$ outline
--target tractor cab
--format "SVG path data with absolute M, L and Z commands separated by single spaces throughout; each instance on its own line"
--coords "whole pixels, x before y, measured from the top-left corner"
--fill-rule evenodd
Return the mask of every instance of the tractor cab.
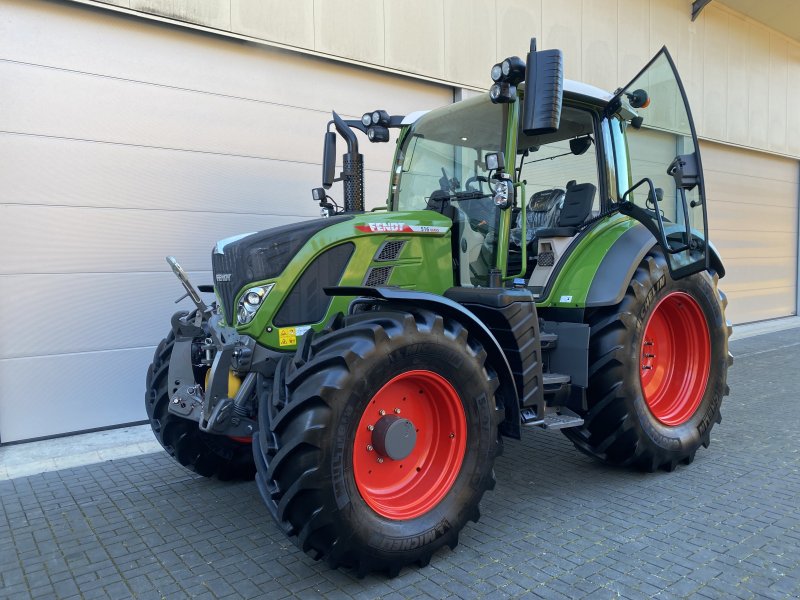
M 640 222 L 667 254 L 670 274 L 677 279 L 709 268 L 705 198 L 697 139 L 683 87 L 667 50 L 663 48 L 632 82 L 612 95 L 590 85 L 553 78 L 553 69 L 529 83 L 520 79 L 532 68 L 513 56 L 491 70 L 495 83 L 490 92 L 431 112 L 392 118 L 382 110 L 365 114 L 361 121 L 335 123 L 351 147 L 353 135 L 347 128 L 362 129 L 372 142 L 388 140 L 388 127 L 400 128 L 388 201 L 390 211 L 434 211 L 450 219 L 454 285 L 464 287 L 507 287 L 524 283 L 540 302 L 549 296 L 570 251 L 595 224 L 620 212 Z M 534 51 L 528 56 L 541 65 L 557 56 Z M 332 181 L 332 156 L 326 142 L 327 188 Z M 544 112 L 551 121 L 543 124 L 532 122 Z

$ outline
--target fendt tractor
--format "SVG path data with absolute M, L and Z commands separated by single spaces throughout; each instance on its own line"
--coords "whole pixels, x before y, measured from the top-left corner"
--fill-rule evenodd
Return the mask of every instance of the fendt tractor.
M 495 488 L 493 464 L 507 438 L 520 439 L 523 426 L 561 431 L 582 452 L 608 464 L 654 471 L 691 463 L 700 446 L 707 447 L 727 389 L 729 327 L 724 315 L 726 298 L 717 288 L 725 268 L 708 238 L 706 195 L 698 141 L 685 93 L 668 50 L 664 47 L 631 83 L 613 94 L 564 79 L 561 50 L 537 50 L 534 38 L 526 60 L 512 56 L 491 67 L 491 91 L 439 109 L 400 116 L 377 110 L 348 121 L 333 112 L 324 138 L 322 185 L 311 191 L 323 217 L 218 241 L 212 251 L 213 285 L 195 287 L 173 257 L 166 258 L 197 308 L 173 315 L 170 334 L 160 344 L 147 374 L 146 408 L 157 439 L 179 463 L 201 475 L 233 480 L 255 478 L 263 500 L 280 528 L 307 554 L 363 575 L 376 570 L 394 577 L 405 564 L 426 565 L 441 546 L 455 547 L 464 524 L 477 520 L 483 492 Z M 366 212 L 360 134 L 373 143 L 388 142 L 392 128 L 399 130 L 385 206 Z M 328 194 L 336 181 L 342 181 L 341 206 Z M 347 144 L 337 176 L 337 137 Z

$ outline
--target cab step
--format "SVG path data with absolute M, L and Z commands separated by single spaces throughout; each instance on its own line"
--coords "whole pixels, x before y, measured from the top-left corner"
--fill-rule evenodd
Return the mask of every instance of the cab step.
M 578 415 L 572 411 L 564 407 L 550 409 L 553 411 L 546 414 L 542 426 L 545 429 L 561 429 L 580 426 L 584 424 L 584 420 Z
M 564 407 L 550 407 L 546 409 L 544 418 L 539 418 L 536 413 L 532 408 L 523 408 L 521 411 L 521 420 L 523 426 L 538 426 L 544 429 L 554 430 L 581 426 L 585 422 L 582 418 L 571 410 Z
M 550 389 L 557 389 L 562 386 L 570 383 L 571 379 L 569 375 L 557 373 L 543 373 L 543 383 L 546 392 Z
M 541 351 L 546 352 L 552 350 L 557 346 L 558 338 L 558 334 L 540 331 L 540 339 Z

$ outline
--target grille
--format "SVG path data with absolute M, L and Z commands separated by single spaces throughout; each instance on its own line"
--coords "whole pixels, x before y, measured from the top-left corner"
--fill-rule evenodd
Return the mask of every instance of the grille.
M 223 254 L 212 253 L 212 267 L 214 275 L 214 285 L 221 301 L 225 319 L 229 324 L 233 324 L 234 315 L 235 315 L 233 304 L 235 294 L 238 290 L 235 287 L 235 261 L 232 256 Z M 225 282 L 220 279 L 227 279 Z M 216 275 L 220 275 L 219 280 Z
M 386 284 L 391 274 L 394 267 L 390 266 L 384 266 L 380 267 L 372 267 L 368 272 L 363 285 L 367 287 L 373 287 Z
M 554 265 L 554 252 L 543 252 L 538 255 L 537 264 L 544 267 L 549 267 Z
M 394 241 L 390 241 L 384 242 L 378 251 L 374 259 L 375 262 L 391 261 L 396 260 L 402 251 L 406 242 L 401 240 L 396 240 Z

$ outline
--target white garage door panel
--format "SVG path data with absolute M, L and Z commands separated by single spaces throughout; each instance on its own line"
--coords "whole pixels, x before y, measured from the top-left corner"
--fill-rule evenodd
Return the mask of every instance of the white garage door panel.
M 754 204 L 747 202 L 716 202 L 710 198 L 708 206 L 708 215 L 715 231 L 719 229 L 730 231 L 748 231 L 759 232 L 768 236 L 775 232 L 794 234 L 797 230 L 797 211 L 795 207 L 779 206 L 764 204 Z
M 129 207 L 210 212 L 255 213 L 317 217 L 320 209 L 311 199 L 310 189 L 321 183 L 321 165 L 139 147 L 114 144 L 102 144 L 37 136 L 0 134 L 0 188 L 5 203 L 109 207 Z M 385 202 L 390 172 L 386 170 L 369 170 L 365 173 L 367 199 L 371 206 Z M 309 161 L 322 156 L 321 134 L 318 148 L 312 144 L 308 152 Z M 338 200 L 341 196 L 341 186 L 337 184 L 330 193 Z M 370 152 L 374 146 L 368 145 L 364 150 L 370 163 Z
M 792 159 L 720 144 L 704 140 L 700 141 L 704 172 L 711 171 L 722 173 L 729 173 L 767 179 L 797 183 L 800 179 L 797 161 Z
M 163 271 L 167 269 L 164 256 L 175 253 L 186 270 L 205 270 L 209 269 L 211 249 L 216 241 L 230 236 L 296 222 L 298 217 L 267 215 L 251 215 L 168 211 L 160 210 L 76 208 L 70 207 L 0 205 L 0 255 L 8 258 L 0 267 L 1 274 Z
M 156 147 L 314 163 L 320 161 L 323 135 L 331 115 L 323 112 L 150 85 L 115 79 L 91 76 L 0 61 L 0 84 L 6 87 L 0 120 L 0 129 L 5 131 Z M 369 144 L 374 163 L 385 168 L 391 163 L 393 149 L 390 144 Z
M 0 344 L 0 359 L 152 346 L 167 334 L 172 313 L 195 308 L 189 300 L 173 304 L 185 292 L 172 271 L 160 273 L 21 275 L 0 276 L 0 286 L 7 314 L 14 316 L 5 324 Z M 211 284 L 211 271 L 188 273 L 195 284 Z M 49 313 L 51 325 L 43 328 L 42 321 Z M 213 295 L 204 295 L 207 301 L 212 301 Z
M 784 287 L 785 288 L 747 290 L 743 292 L 733 292 L 728 295 L 729 304 L 726 310 L 726 318 L 733 323 L 746 323 L 782 317 L 793 314 L 796 306 L 794 299 L 794 288 Z M 722 283 L 723 291 L 725 281 L 724 279 Z
M 794 232 L 766 232 L 747 230 L 721 230 L 713 229 L 711 237 L 713 243 L 722 255 L 723 263 L 727 266 L 729 262 L 735 259 L 764 258 L 783 258 L 790 262 L 794 261 L 795 256 L 790 250 L 796 239 Z
M 720 284 L 729 296 L 728 318 L 736 324 L 795 314 L 796 309 L 798 212 L 798 181 L 800 167 L 797 161 L 703 141 L 701 147 L 707 189 L 710 237 L 720 252 L 727 274 Z
M 779 257 L 771 256 L 763 258 L 754 258 L 750 257 L 724 260 L 724 265 L 726 269 L 726 276 L 721 280 L 720 285 L 725 291 L 743 292 L 749 290 L 793 288 L 786 285 L 787 271 L 792 271 L 795 267 L 794 257 Z
M 145 378 L 147 367 L 152 359 L 154 347 L 118 351 L 0 360 L 0 379 L 3 383 L 3 400 L 0 404 L 0 439 L 3 443 L 142 420 L 146 418 L 144 407 Z
M 3 1 L 0 17 L 0 191 L 0 292 L 13 319 L 0 340 L 0 438 L 5 442 L 144 419 L 142 400 L 145 373 L 155 344 L 166 332 L 181 289 L 163 258 L 173 253 L 200 284 L 208 282 L 211 246 L 221 238 L 319 216 L 309 191 L 320 184 L 323 135 L 332 109 L 347 118 L 359 118 L 364 111 L 383 108 L 397 115 L 451 103 L 452 89 L 357 67 L 245 43 L 66 2 Z M 359 134 L 361 151 L 365 156 L 367 209 L 386 203 L 394 144 L 370 144 Z M 66 309 L 58 322 L 41 317 L 56 300 Z M 31 410 L 37 410 L 48 418 L 30 419 Z M 341 184 L 330 194 L 341 202 Z M 346 148 L 340 139 L 337 155 Z
M 751 202 L 760 206 L 769 205 L 785 207 L 793 207 L 797 204 L 792 202 L 797 190 L 797 182 L 771 179 L 736 173 L 715 171 L 706 169 L 704 164 L 704 174 L 709 195 L 710 204 L 724 203 L 728 201 Z
M 448 88 L 375 71 L 253 44 L 242 43 L 195 32 L 182 28 L 65 3 L 33 3 L 28 0 L 4 2 L 3 17 L 0 21 L 0 58 L 22 61 L 160 84 L 165 86 L 186 88 L 311 108 L 329 113 L 331 109 L 356 115 L 379 107 L 400 114 L 448 104 L 452 101 L 452 91 Z

